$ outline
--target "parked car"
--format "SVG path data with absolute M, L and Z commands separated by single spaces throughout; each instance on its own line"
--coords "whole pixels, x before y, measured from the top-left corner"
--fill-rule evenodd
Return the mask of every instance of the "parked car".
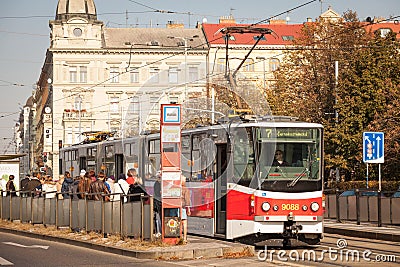
M 378 196 L 378 192 L 377 191 L 363 190 L 359 190 L 360 196 Z M 341 193 L 340 196 L 346 197 L 349 196 L 356 196 L 356 192 L 355 189 L 351 189 L 353 190 L 348 190 Z
M 396 191 L 391 197 L 396 198 L 400 198 L 400 191 Z

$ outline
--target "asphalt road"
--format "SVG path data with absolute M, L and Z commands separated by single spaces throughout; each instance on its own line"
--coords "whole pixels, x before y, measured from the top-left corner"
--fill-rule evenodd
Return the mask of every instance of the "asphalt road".
M 174 266 L 176 265 L 170 265 L 166 262 L 145 259 L 140 259 L 102 252 L 90 249 L 49 241 L 32 238 L 6 233 L 0 233 L 0 266 L 19 266 L 23 267 L 32 266 L 38 267 L 43 266 L 119 266 Z
M 257 253 L 254 257 L 226 259 L 220 258 L 166 261 L 160 261 L 128 257 L 60 243 L 5 233 L 0 233 L 0 266 L 120 266 L 182 266 L 186 267 L 197 266 L 228 266 L 232 267 L 255 266 L 336 266 L 400 266 L 400 244 L 396 242 L 374 240 L 326 234 L 320 245 L 312 247 L 297 247 L 284 249 L 276 248 L 267 248 L 267 253 Z M 260 248 L 257 252 L 264 249 Z

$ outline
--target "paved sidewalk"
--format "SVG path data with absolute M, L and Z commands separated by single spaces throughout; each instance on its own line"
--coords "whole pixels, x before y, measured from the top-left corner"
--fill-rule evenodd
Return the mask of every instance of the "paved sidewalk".
M 252 246 L 239 243 L 230 242 L 203 237 L 190 235 L 188 237 L 188 244 L 162 247 L 151 247 L 145 250 L 136 250 L 132 249 L 93 243 L 93 242 L 48 235 L 0 227 L 0 232 L 4 232 L 27 236 L 41 239 L 69 244 L 121 255 L 145 259 L 172 260 L 209 258 L 224 257 L 232 257 L 236 258 L 245 257 L 249 257 L 255 255 L 255 248 Z
M 371 239 L 383 240 L 388 241 L 400 242 L 400 226 L 385 226 L 379 227 L 375 224 L 367 223 L 362 223 L 358 226 L 356 222 L 348 221 L 344 221 L 339 223 L 334 220 L 330 220 L 324 219 L 324 232 L 326 233 L 337 234 L 356 237 Z

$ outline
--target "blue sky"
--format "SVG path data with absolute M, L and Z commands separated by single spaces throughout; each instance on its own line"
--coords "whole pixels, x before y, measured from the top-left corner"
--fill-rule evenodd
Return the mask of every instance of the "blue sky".
M 213 0 L 204 0 L 200 1 L 186 0 L 94 0 L 97 9 L 98 19 L 104 22 L 107 27 L 126 27 L 126 25 L 145 28 L 150 26 L 163 27 L 169 21 L 183 22 L 188 27 L 193 27 L 205 17 L 209 23 L 217 23 L 220 16 L 233 15 L 239 23 L 254 23 L 271 17 L 280 14 L 279 18 L 285 20 L 287 16 L 291 17 L 289 23 L 303 23 L 307 17 L 316 18 L 330 6 L 341 15 L 348 10 L 356 11 L 361 21 L 368 17 L 387 17 L 400 15 L 400 0 L 383 0 L 379 1 L 367 0 L 330 0 L 316 1 L 306 4 L 312 0 L 280 0 L 276 1 L 256 0 L 239 1 Z M 49 46 L 49 36 L 50 30 L 48 24 L 49 20 L 54 19 L 58 0 L 0 0 L 0 90 L 2 90 L 2 99 L 0 107 L 0 154 L 13 152 L 12 146 L 8 147 L 12 136 L 12 129 L 18 118 L 18 112 L 32 92 L 32 86 L 38 79 L 46 51 Z M 285 12 L 304 4 L 306 5 L 290 12 Z M 173 13 L 162 13 L 158 11 L 170 11 Z

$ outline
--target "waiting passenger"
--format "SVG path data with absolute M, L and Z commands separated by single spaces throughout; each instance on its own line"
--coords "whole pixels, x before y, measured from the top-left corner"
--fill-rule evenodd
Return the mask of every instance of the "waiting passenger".
M 16 190 L 14 182 L 14 175 L 9 175 L 9 179 L 6 185 L 7 195 L 16 196 Z
M 51 176 L 47 176 L 45 181 L 43 185 L 42 186 L 42 192 L 46 193 L 44 195 L 45 198 L 55 198 L 57 190 L 57 186 L 56 182 L 54 182 L 52 177 Z
M 118 181 L 116 182 L 114 186 L 115 194 L 113 200 L 116 201 L 120 201 L 121 199 L 121 195 L 125 196 L 124 197 L 124 202 L 127 202 L 127 198 L 126 195 L 128 194 L 129 190 L 129 185 L 126 180 L 126 177 L 124 173 L 121 173 L 118 177 Z
M 73 191 L 73 185 L 74 181 L 72 177 L 71 176 L 70 172 L 66 171 L 64 175 L 64 180 L 62 184 L 61 191 L 64 200 L 65 199 L 71 198 L 70 193 L 74 192 Z
M 102 194 L 105 194 L 106 195 L 104 199 L 105 201 L 109 201 L 110 199 L 109 193 L 110 195 L 110 193 L 107 187 L 104 182 L 105 176 L 106 175 L 102 172 L 99 172 L 98 177 L 98 179 L 90 184 L 90 188 L 89 192 L 91 195 L 91 197 L 90 198 L 94 200 L 101 200 L 102 196 Z
M 142 179 L 139 177 L 138 176 L 137 172 L 135 168 L 130 168 L 127 173 L 127 177 L 126 181 L 131 185 L 138 184 L 143 184 Z

